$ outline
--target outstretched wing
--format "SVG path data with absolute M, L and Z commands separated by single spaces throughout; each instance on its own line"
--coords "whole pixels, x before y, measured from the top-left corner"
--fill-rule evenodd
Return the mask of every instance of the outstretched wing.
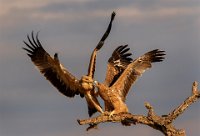
M 92 78 L 92 79 L 94 78 L 94 74 L 95 70 L 96 60 L 97 52 L 101 49 L 104 44 L 105 41 L 110 33 L 112 27 L 112 23 L 116 14 L 115 13 L 114 11 L 111 15 L 111 18 L 108 26 L 106 31 L 100 40 L 96 47 L 93 51 L 90 58 L 90 62 L 88 68 L 88 75 L 86 75 Z M 88 104 L 88 111 L 90 118 L 97 110 L 93 105 L 92 103 L 91 105 L 89 101 L 87 101 L 87 97 L 86 100 Z M 100 105 L 94 93 L 94 91 L 91 91 L 92 94 L 91 95 L 92 99 L 99 105 Z
M 95 67 L 96 61 L 96 57 L 97 51 L 99 51 L 104 44 L 105 41 L 110 33 L 112 27 L 112 23 L 116 14 L 115 13 L 114 11 L 111 15 L 111 19 L 107 29 L 106 31 L 99 42 L 96 47 L 93 51 L 91 56 L 89 65 L 88 70 L 88 76 L 93 78 L 94 77 Z
M 106 78 L 105 79 L 104 84 L 110 87 L 111 86 L 115 83 L 115 82 L 120 76 L 126 67 L 132 62 L 132 58 L 129 57 L 132 55 L 132 54 L 128 52 L 130 49 L 129 47 L 128 49 L 128 45 L 120 45 L 122 46 L 118 46 L 113 52 L 111 57 L 109 58 L 107 66 Z
M 40 42 L 38 38 L 38 32 L 35 38 L 34 35 L 34 33 L 32 31 L 31 40 L 28 34 L 27 36 L 29 43 L 25 42 L 26 46 L 25 48 L 22 48 L 27 51 L 27 55 L 31 58 L 32 61 L 39 70 L 46 78 L 48 80 L 64 95 L 68 97 L 74 97 L 75 95 L 79 95 L 82 97 L 84 96 L 82 92 L 81 94 L 81 87 L 79 84 L 79 80 L 77 79 L 65 69 L 59 61 L 58 56 L 56 53 L 54 56 L 54 58 L 53 58 L 45 51 Z
M 113 85 L 111 88 L 119 91 L 119 95 L 121 96 L 124 101 L 125 99 L 127 94 L 130 89 L 131 85 L 136 81 L 138 77 L 142 75 L 147 69 L 151 68 L 152 65 L 151 64 L 155 62 L 159 62 L 163 61 L 165 53 L 165 51 L 162 51 L 158 49 L 154 49 L 156 50 L 153 50 L 144 54 L 144 55 L 140 57 L 135 60 L 130 64 L 128 66 L 121 75 L 118 79 Z

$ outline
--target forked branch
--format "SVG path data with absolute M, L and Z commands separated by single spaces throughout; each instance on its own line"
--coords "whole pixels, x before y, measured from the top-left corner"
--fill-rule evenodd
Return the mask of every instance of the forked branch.
M 147 108 L 148 112 L 149 113 L 145 116 L 146 115 L 134 115 L 130 113 L 123 113 L 111 116 L 104 114 L 96 117 L 82 120 L 78 120 L 78 122 L 80 125 L 89 124 L 97 124 L 107 122 L 113 122 L 113 123 L 126 121 L 135 125 L 138 124 L 142 124 L 147 125 L 161 132 L 166 136 L 186 136 L 185 131 L 186 130 L 180 129 L 176 129 L 172 124 L 175 119 L 180 115 L 192 104 L 197 101 L 200 97 L 200 92 L 198 89 L 198 83 L 196 82 L 194 82 L 192 88 L 192 92 L 191 96 L 186 99 L 181 105 L 176 108 L 171 112 L 167 115 L 160 116 L 156 115 L 153 108 L 149 103 L 145 103 L 145 107 Z

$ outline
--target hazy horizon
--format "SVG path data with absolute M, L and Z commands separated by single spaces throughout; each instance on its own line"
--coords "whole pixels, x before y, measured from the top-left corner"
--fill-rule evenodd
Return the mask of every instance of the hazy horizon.
M 151 70 L 146 71 L 131 89 L 127 98 L 127 104 L 131 113 L 136 114 L 144 114 L 148 113 L 144 106 L 144 102 L 149 102 L 155 108 L 155 112 L 160 115 L 167 114 L 182 103 L 185 99 L 191 95 L 192 82 L 196 81 L 200 82 L 200 17 L 200 0 L 170 0 L 166 1 L 160 0 L 151 0 L 147 1 L 139 0 L 126 0 L 122 1 L 118 0 L 113 1 L 109 0 L 46 0 L 42 1 L 36 0 L 0 0 L 0 64 L 1 68 L 0 73 L 0 136 L 66 136 L 85 135 L 94 136 L 111 135 L 120 136 L 124 134 L 128 136 L 135 135 L 149 136 L 162 135 L 161 133 L 147 126 L 141 125 L 137 125 L 129 127 L 125 127 L 118 123 L 104 123 L 99 125 L 99 129 L 86 132 L 87 126 L 79 126 L 76 120 L 81 119 L 88 118 L 87 107 L 84 99 L 76 96 L 75 98 L 67 98 L 61 94 L 40 74 L 22 48 L 25 46 L 22 41 L 27 41 L 27 34 L 31 34 L 32 31 L 40 31 L 39 38 L 43 46 L 47 52 L 52 55 L 57 51 L 61 62 L 69 71 L 78 78 L 87 73 L 87 69 L 91 52 L 99 41 L 106 29 L 109 22 L 112 11 L 116 11 L 116 15 L 111 32 L 103 47 L 97 56 L 97 60 L 95 76 L 95 80 L 103 82 L 105 77 L 107 61 L 115 48 L 120 45 L 128 43 L 131 50 L 133 59 L 140 56 L 146 52 L 157 48 L 166 51 L 166 58 L 163 62 L 154 64 Z M 199 101 L 192 105 L 180 116 L 175 120 L 174 125 L 179 129 L 185 129 L 188 136 L 196 136 L 200 135 L 200 104 Z

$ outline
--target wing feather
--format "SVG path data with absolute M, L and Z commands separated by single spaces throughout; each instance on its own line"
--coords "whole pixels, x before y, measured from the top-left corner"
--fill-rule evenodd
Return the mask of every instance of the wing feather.
M 125 99 L 127 94 L 130 89 L 131 85 L 148 69 L 151 68 L 152 65 L 151 64 L 155 62 L 159 62 L 163 61 L 165 53 L 165 51 L 162 51 L 158 49 L 154 49 L 156 50 L 153 50 L 144 54 L 144 55 L 140 57 L 135 60 L 130 64 L 128 66 L 121 75 L 116 82 L 115 82 L 111 88 L 114 89 L 118 90 L 120 95 L 124 101 Z
M 91 56 L 89 65 L 88 70 L 88 76 L 92 77 L 92 78 L 94 77 L 95 67 L 96 61 L 96 57 L 97 51 L 99 51 L 102 47 L 103 46 L 105 41 L 110 33 L 112 27 L 112 23 L 116 14 L 115 13 L 114 11 L 111 15 L 111 19 L 106 31 L 99 42 L 96 47 L 93 51 Z
M 65 69 L 59 61 L 57 54 L 55 54 L 53 59 L 44 49 L 38 38 L 38 34 L 37 32 L 36 39 L 34 38 L 34 34 L 32 31 L 31 38 L 32 38 L 31 40 L 28 34 L 27 37 L 29 43 L 28 43 L 24 41 L 24 42 L 27 47 L 22 48 L 28 52 L 27 55 L 31 58 L 32 62 L 36 65 L 39 70 L 46 78 L 48 80 L 64 95 L 68 97 L 73 97 L 76 95 L 81 95 L 81 97 L 83 97 L 83 93 L 81 91 L 81 87 L 79 83 L 79 80 L 77 79 Z
M 120 45 L 122 46 L 118 46 L 113 52 L 111 57 L 109 58 L 107 66 L 106 78 L 105 79 L 104 84 L 110 87 L 117 80 L 127 66 L 132 62 L 132 58 L 129 57 L 133 54 L 129 53 L 126 53 L 131 49 L 126 47 L 128 47 L 128 45 Z

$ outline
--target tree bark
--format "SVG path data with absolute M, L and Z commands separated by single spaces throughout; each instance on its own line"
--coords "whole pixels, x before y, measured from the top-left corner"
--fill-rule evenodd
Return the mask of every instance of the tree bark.
M 186 130 L 180 129 L 176 129 L 174 125 L 172 124 L 175 119 L 179 116 L 192 104 L 197 101 L 200 97 L 200 91 L 198 91 L 198 83 L 196 82 L 194 82 L 192 88 L 192 92 L 191 96 L 190 96 L 176 108 L 173 111 L 166 115 L 160 116 L 159 116 L 155 113 L 153 108 L 149 103 L 145 103 L 145 107 L 147 108 L 148 112 L 148 114 L 146 115 L 136 115 L 129 113 L 122 113 L 114 115 L 110 117 L 109 115 L 103 114 L 96 117 L 82 120 L 78 120 L 78 122 L 80 125 L 89 124 L 96 124 L 93 126 L 95 126 L 100 123 L 111 122 L 115 123 L 120 122 L 128 122 L 135 125 L 138 124 L 148 125 L 154 129 L 158 130 L 164 134 L 166 136 L 186 136 L 185 131 Z

